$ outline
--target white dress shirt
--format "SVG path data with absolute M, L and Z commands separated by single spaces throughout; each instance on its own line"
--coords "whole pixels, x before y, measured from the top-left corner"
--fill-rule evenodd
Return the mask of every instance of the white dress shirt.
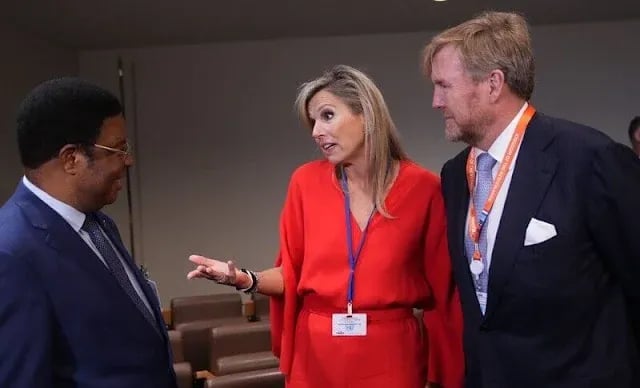
M 62 217 L 92 250 L 106 267 L 109 268 L 104 259 L 90 238 L 89 234 L 82 229 L 86 216 L 85 214 L 63 202 L 58 200 L 36 186 L 28 180 L 25 175 L 23 178 L 23 183 L 30 191 Z M 128 277 L 134 289 L 153 316 L 153 312 L 147 299 L 131 269 L 111 240 L 101 227 L 101 231 L 113 249 L 119 259 L 122 263 Z
M 520 146 L 518 146 L 512 162 L 484 226 L 487 230 L 487 250 L 486 257 L 487 267 L 488 271 L 491 264 L 492 255 L 498 229 L 503 211 L 513 172 L 519 152 Z M 489 148 L 488 153 L 497 161 L 492 170 L 492 174 L 494 182 L 508 147 L 510 141 L 515 131 L 517 124 L 529 104 L 525 102 L 521 109 Z M 468 212 L 464 232 L 468 234 L 469 216 Z M 476 157 L 485 152 L 475 147 L 474 148 Z M 470 198 L 469 207 L 471 204 L 472 198 Z M 478 176 L 476 170 L 476 177 Z

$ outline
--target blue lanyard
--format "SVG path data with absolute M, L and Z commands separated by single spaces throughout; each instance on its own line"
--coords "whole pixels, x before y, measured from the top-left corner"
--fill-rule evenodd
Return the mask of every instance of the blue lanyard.
M 370 214 L 362 234 L 359 245 L 355 254 L 353 251 L 353 245 L 352 228 L 350 204 L 350 199 L 346 175 L 343 167 L 341 167 L 341 182 L 345 200 L 345 217 L 347 241 L 347 246 L 350 269 L 348 286 L 347 301 L 348 314 L 352 314 L 352 306 L 354 290 L 355 267 L 359 256 L 363 246 L 370 222 L 375 212 L 375 205 Z

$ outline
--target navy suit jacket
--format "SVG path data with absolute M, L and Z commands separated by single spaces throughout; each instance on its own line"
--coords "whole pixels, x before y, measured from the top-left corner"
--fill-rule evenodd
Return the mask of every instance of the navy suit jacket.
M 0 387 L 25 388 L 45 387 L 104 388 L 176 387 L 170 348 L 157 297 L 124 247 L 116 227 L 112 220 L 102 213 L 98 215 L 103 228 L 133 271 L 154 312 L 155 327 L 145 318 L 98 257 L 62 217 L 20 183 L 15 193 L 0 210 Z
M 591 128 L 536 113 L 529 124 L 519 152 L 496 237 L 490 269 L 486 315 L 482 316 L 476 297 L 464 246 L 469 195 L 465 172 L 468 148 L 446 163 L 442 172 L 442 186 L 447 210 L 449 246 L 464 313 L 464 345 L 466 357 L 466 387 L 471 388 L 565 388 L 606 387 L 627 388 L 640 386 L 634 371 L 639 369 L 638 346 L 640 339 L 640 162 L 630 150 Z M 558 235 L 539 244 L 524 246 L 526 229 L 532 217 L 554 225 Z

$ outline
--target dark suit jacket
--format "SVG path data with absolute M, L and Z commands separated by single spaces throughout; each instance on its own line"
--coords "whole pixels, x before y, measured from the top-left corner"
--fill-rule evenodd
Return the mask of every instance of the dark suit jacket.
M 125 249 L 113 221 L 103 214 L 99 214 L 101 225 L 121 254 L 128 261 L 154 311 L 156 328 L 147 321 L 97 256 L 62 217 L 28 190 L 24 185 L 20 184 L 15 193 L 0 210 L 0 387 L 23 388 L 49 387 L 104 388 L 176 387 L 169 344 L 157 298 Z
M 640 175 L 640 162 L 632 152 L 594 129 L 537 113 L 529 124 L 519 152 L 498 230 L 491 261 L 486 315 L 482 316 L 476 297 L 464 248 L 469 195 L 465 172 L 468 148 L 446 163 L 442 172 L 442 185 L 447 211 L 449 246 L 464 313 L 464 344 L 466 356 L 466 386 L 470 388 L 535 388 L 640 387 L 639 381 L 632 382 L 634 369 L 638 369 L 638 345 L 640 341 Z M 539 244 L 524 246 L 526 229 L 532 217 L 555 225 L 558 235 Z

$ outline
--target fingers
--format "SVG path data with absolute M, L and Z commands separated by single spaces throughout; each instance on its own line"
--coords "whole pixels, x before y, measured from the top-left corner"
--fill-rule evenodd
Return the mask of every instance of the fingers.
M 195 269 L 187 273 L 187 279 L 202 278 L 212 280 L 217 283 L 228 285 L 235 285 L 236 279 L 236 265 L 231 261 L 224 262 L 199 255 L 191 255 L 188 260 L 197 265 Z
M 236 267 L 232 260 L 227 262 L 228 268 L 228 274 L 229 276 L 233 276 L 235 279 L 236 271 Z
M 187 275 L 187 279 L 202 278 L 208 278 L 208 276 L 206 272 L 196 269 L 197 270 L 190 271 Z
M 227 263 L 217 260 L 209 258 L 199 255 L 189 255 L 189 260 L 195 264 L 207 267 L 207 268 L 211 268 L 216 272 L 226 272 L 228 265 Z
M 206 257 L 199 255 L 190 255 L 189 258 L 190 261 L 196 264 L 201 265 L 209 266 L 214 265 L 215 261 Z
M 237 272 L 236 267 L 233 261 L 228 261 L 227 263 L 228 269 L 227 267 L 228 283 L 231 285 L 236 286 L 236 281 L 237 283 L 236 276 Z
M 200 265 L 198 266 L 197 266 L 195 270 L 190 271 L 187 275 L 187 279 L 200 278 L 210 278 L 209 274 L 208 267 Z
M 235 286 L 236 278 L 236 267 L 233 261 L 222 262 L 217 260 L 208 258 L 200 255 L 190 255 L 188 259 L 192 262 L 197 265 L 196 269 L 188 272 L 187 279 L 204 278 L 214 281 L 220 284 L 231 285 Z

